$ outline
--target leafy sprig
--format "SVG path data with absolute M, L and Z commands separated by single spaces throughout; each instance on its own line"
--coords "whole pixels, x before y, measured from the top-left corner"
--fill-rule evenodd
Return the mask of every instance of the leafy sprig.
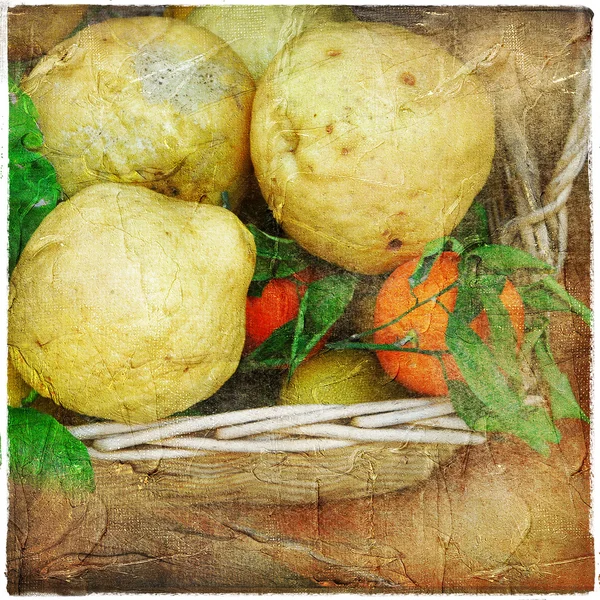
M 548 320 L 544 318 L 529 319 L 522 348 L 517 352 L 516 336 L 508 311 L 499 297 L 508 280 L 524 270 L 534 277 L 534 282 L 518 288 L 524 304 L 532 314 L 553 311 L 569 311 L 579 316 L 589 325 L 591 321 L 591 310 L 574 298 L 552 278 L 553 267 L 520 249 L 496 244 L 474 244 L 467 250 L 461 241 L 453 237 L 435 240 L 426 246 L 409 281 L 412 290 L 427 278 L 434 263 L 443 252 L 450 250 L 460 254 L 457 280 L 430 297 L 420 300 L 404 313 L 374 329 L 356 334 L 347 339 L 327 344 L 327 348 L 349 348 L 420 353 L 436 357 L 444 367 L 443 356 L 450 353 L 465 381 L 447 379 L 450 398 L 458 415 L 474 430 L 509 433 L 522 439 L 539 452 L 545 454 L 549 452 L 548 444 L 558 442 L 561 436 L 554 422 L 562 418 L 577 418 L 590 421 L 577 402 L 567 377 L 560 370 L 551 353 L 547 328 Z M 424 350 L 418 347 L 418 333 L 409 348 L 400 341 L 394 345 L 363 342 L 363 338 L 397 323 L 417 308 L 435 300 L 452 288 L 457 288 L 456 301 L 453 311 L 447 310 L 448 324 L 445 336 L 447 351 Z M 533 365 L 549 397 L 550 409 L 527 404 L 522 372 L 525 363 Z M 486 311 L 490 327 L 490 339 L 485 343 L 469 325 L 482 310 Z
M 21 408 L 8 407 L 9 470 L 10 476 L 13 480 L 41 488 L 60 491 L 68 495 L 79 495 L 94 491 L 94 474 L 86 446 L 78 440 L 64 427 L 49 415 L 38 411 L 31 407 Z
M 21 408 L 8 407 L 9 474 L 11 479 L 34 486 L 57 490 L 70 495 L 94 491 L 94 476 L 87 448 L 52 417 L 35 409 L 31 405 L 39 395 L 33 390 L 21 402 Z M 9 272 L 13 270 L 25 245 L 42 221 L 56 206 L 62 195 L 53 166 L 39 151 L 43 143 L 43 137 L 37 125 L 37 111 L 32 101 L 14 82 L 9 81 Z
M 278 328 L 257 348 L 242 360 L 239 367 L 241 372 L 280 367 L 287 367 L 290 378 L 298 366 L 321 341 L 344 313 L 352 298 L 358 277 L 346 271 L 329 275 L 307 284 L 301 300 L 297 317 Z M 296 282 L 293 276 L 320 262 L 315 258 L 310 256 L 293 240 L 270 235 L 250 224 L 248 228 L 254 236 L 257 255 L 255 271 L 248 296 L 260 296 L 267 283 L 273 279 L 289 278 Z
M 61 198 L 61 189 L 57 181 L 55 170 L 49 161 L 38 151 L 44 142 L 36 121 L 38 114 L 33 102 L 14 82 L 10 81 L 9 86 L 9 259 L 9 272 L 12 272 L 25 245 L 46 215 L 54 209 Z
M 256 248 L 256 263 L 255 270 L 248 294 L 257 297 L 262 295 L 262 291 L 270 280 L 278 278 L 287 278 L 306 269 L 310 263 L 308 255 L 292 240 L 271 235 L 264 232 L 249 223 L 248 228 L 254 237 Z
M 277 329 L 257 348 L 241 361 L 239 369 L 243 372 L 259 369 L 278 367 L 289 367 L 288 373 L 290 377 L 298 366 L 319 343 L 337 321 L 344 313 L 353 296 L 357 278 L 348 272 L 328 276 L 308 284 L 300 303 L 298 317 L 286 323 Z
M 572 296 L 551 276 L 546 276 L 532 283 L 522 286 L 518 288 L 519 293 L 525 305 L 531 309 L 541 312 L 570 312 L 578 316 L 589 326 L 591 325 L 592 312 L 587 306 Z

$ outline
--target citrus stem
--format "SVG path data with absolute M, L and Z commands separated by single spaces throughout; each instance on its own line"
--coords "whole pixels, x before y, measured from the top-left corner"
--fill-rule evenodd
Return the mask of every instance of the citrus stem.
M 397 323 L 413 311 L 434 300 L 445 293 L 458 286 L 458 280 L 457 280 L 437 293 L 424 300 L 418 302 L 402 314 L 386 323 L 375 328 L 360 333 L 354 334 L 350 337 L 348 341 L 355 341 L 362 338 L 393 325 Z
M 441 350 L 425 350 L 418 348 L 407 348 L 399 346 L 395 344 L 382 344 L 359 342 L 355 342 L 348 340 L 344 340 L 339 342 L 334 342 L 326 344 L 327 349 L 363 349 L 381 351 L 396 351 L 414 353 L 439 357 L 443 355 L 449 354 L 449 351 Z

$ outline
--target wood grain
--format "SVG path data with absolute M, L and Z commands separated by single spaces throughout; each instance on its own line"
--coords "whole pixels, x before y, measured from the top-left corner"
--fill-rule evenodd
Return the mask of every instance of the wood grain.
M 96 493 L 77 504 L 58 494 L 37 491 L 15 484 L 11 485 L 11 521 L 8 550 L 8 571 L 11 593 L 163 592 L 308 591 L 316 587 L 431 592 L 583 591 L 593 588 L 594 570 L 592 540 L 589 534 L 589 486 L 585 427 L 575 422 L 563 423 L 564 439 L 547 460 L 517 441 L 499 439 L 482 446 L 461 450 L 426 482 L 402 492 L 335 502 L 316 501 L 298 506 L 255 506 L 242 501 L 223 503 L 196 500 L 188 493 L 178 496 L 160 482 L 171 470 L 167 461 L 150 472 L 135 470 L 129 465 L 95 464 L 99 484 Z

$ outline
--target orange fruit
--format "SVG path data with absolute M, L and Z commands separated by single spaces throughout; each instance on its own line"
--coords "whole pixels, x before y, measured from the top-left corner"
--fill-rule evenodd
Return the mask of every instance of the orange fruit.
M 322 275 L 310 267 L 294 274 L 289 278 L 273 279 L 265 286 L 260 297 L 248 296 L 246 306 L 246 339 L 244 349 L 244 354 L 249 354 L 259 346 L 278 328 L 297 317 L 301 300 L 305 293 L 309 283 L 320 278 Z M 307 358 L 312 357 L 323 348 L 328 336 L 326 334 L 311 351 Z
M 260 345 L 277 329 L 296 317 L 299 311 L 300 301 L 306 288 L 301 282 L 288 279 L 272 279 L 264 288 L 261 296 L 257 297 L 248 296 L 246 306 L 246 334 L 245 353 L 250 353 Z
M 455 252 L 443 252 L 434 264 L 427 278 L 410 292 L 409 278 L 418 264 L 417 258 L 403 264 L 393 271 L 383 285 L 377 297 L 374 315 L 374 328 L 379 327 L 400 316 L 416 304 L 438 294 L 442 290 L 455 282 L 458 276 L 458 265 L 460 258 Z M 453 288 L 435 299 L 415 309 L 396 323 L 374 333 L 374 341 L 378 344 L 392 344 L 416 333 L 417 339 L 404 344 L 406 348 L 418 348 L 424 350 L 442 351 L 447 350 L 445 339 L 449 316 L 441 304 L 450 312 L 454 310 L 458 288 Z M 384 370 L 407 388 L 424 395 L 439 396 L 448 394 L 444 368 L 449 379 L 463 379 L 453 358 L 449 355 L 442 355 L 443 367 L 439 357 L 411 352 L 393 351 L 377 351 L 377 355 Z M 524 306 L 514 285 L 508 279 L 500 297 L 509 314 L 516 335 L 517 347 L 522 343 L 524 328 Z M 469 325 L 485 342 L 490 338 L 490 327 L 487 316 L 483 310 Z

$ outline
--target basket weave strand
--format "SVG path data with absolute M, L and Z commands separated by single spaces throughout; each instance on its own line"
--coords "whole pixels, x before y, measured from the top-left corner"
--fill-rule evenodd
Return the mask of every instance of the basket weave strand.
M 581 68 L 576 78 L 576 83 L 573 95 L 573 122 L 570 128 L 560 157 L 556 165 L 551 178 L 540 197 L 531 202 L 527 210 L 521 212 L 517 216 L 498 226 L 500 243 L 507 244 L 513 243 L 517 233 L 521 234 L 521 242 L 527 251 L 548 261 L 559 271 L 563 266 L 567 250 L 567 242 L 568 214 L 566 205 L 576 179 L 586 162 L 589 144 L 590 69 L 589 56 L 584 56 L 581 60 Z M 514 129 L 509 131 L 505 126 L 504 131 L 505 144 L 510 147 L 518 177 L 525 181 L 530 181 L 531 149 L 525 140 L 519 138 Z M 523 144 L 529 156 L 528 160 L 515 154 Z M 535 185 L 526 185 L 526 191 L 535 196 Z M 544 241 L 540 242 L 540 225 L 545 227 Z M 556 250 L 553 256 L 548 255 L 553 246 Z M 510 168 L 508 178 L 512 177 Z M 541 206 L 535 207 L 540 202 Z
M 92 440 L 93 458 L 109 460 L 124 460 L 123 456 L 135 456 L 137 460 L 153 460 L 160 456 L 160 446 L 169 450 L 162 458 L 182 457 L 209 452 L 234 452 L 253 453 L 276 452 L 319 452 L 367 441 L 382 443 L 412 443 L 462 445 L 476 444 L 485 441 L 485 436 L 472 432 L 465 422 L 456 416 L 449 399 L 431 398 L 417 398 L 364 403 L 348 406 L 315 405 L 279 406 L 236 411 L 203 417 L 182 417 L 145 425 L 118 425 L 109 422 L 69 428 L 72 434 L 80 439 Z M 528 403 L 540 403 L 542 399 L 531 395 Z M 124 449 L 133 449 L 129 455 Z M 188 437 L 192 432 L 200 435 Z

